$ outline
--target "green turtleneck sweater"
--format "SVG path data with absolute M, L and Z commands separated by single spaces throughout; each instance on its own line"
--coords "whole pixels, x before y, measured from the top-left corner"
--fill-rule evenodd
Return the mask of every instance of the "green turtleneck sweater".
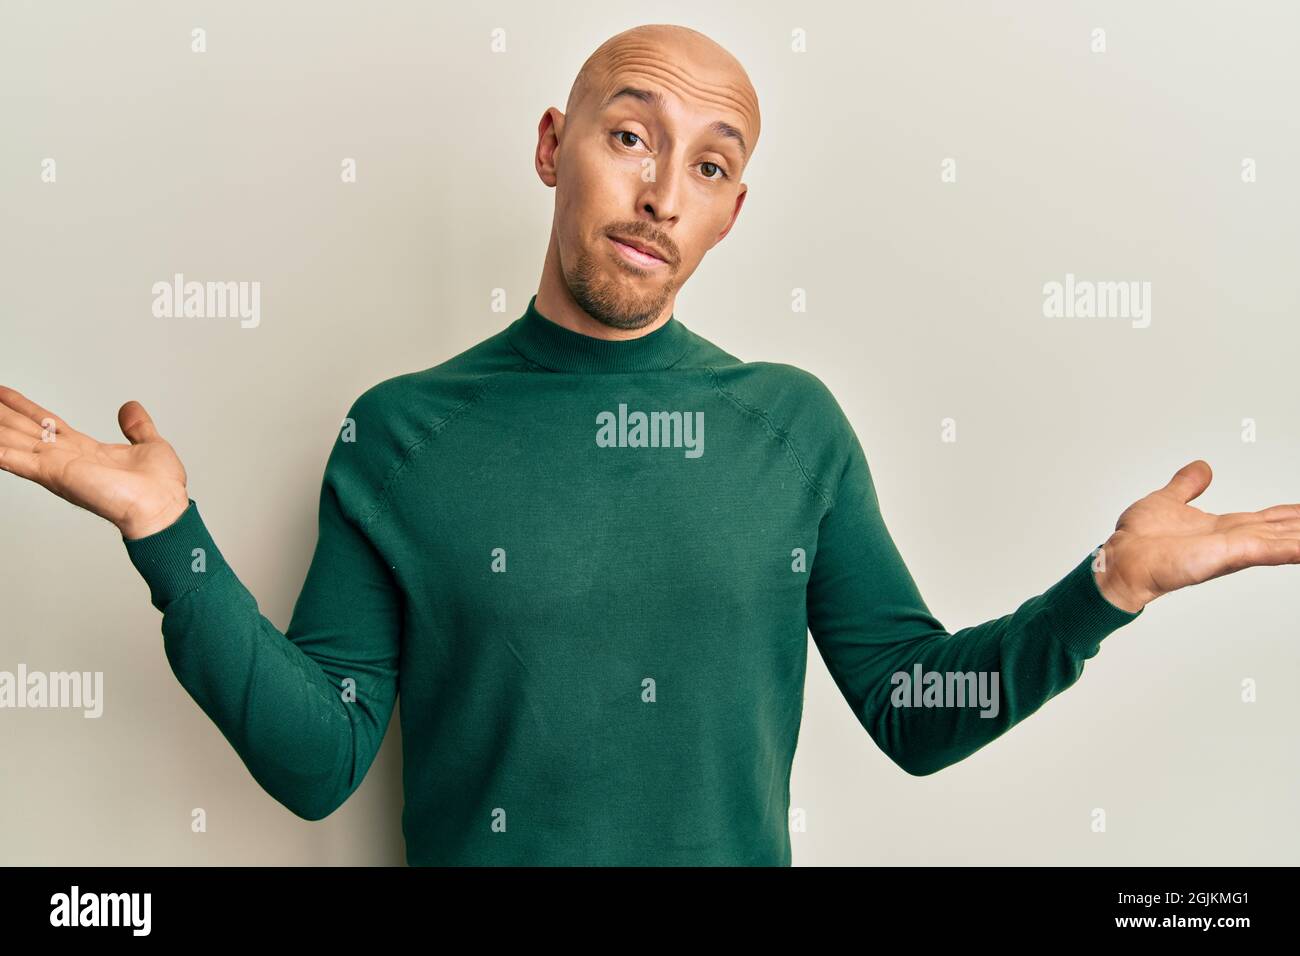
M 610 342 L 567 330 L 538 313 L 534 298 L 523 315 L 493 336 L 432 368 L 391 378 L 369 389 L 351 406 L 325 468 L 315 551 L 287 630 L 276 629 L 222 556 L 194 504 L 170 527 L 124 545 L 161 611 L 165 653 L 177 678 L 236 750 L 257 782 L 295 815 L 315 821 L 336 810 L 363 781 L 399 700 L 404 758 L 403 830 L 410 864 L 790 864 L 789 777 L 800 726 L 809 634 L 855 716 L 879 748 L 911 775 L 929 774 L 973 754 L 1076 681 L 1106 635 L 1137 617 L 1105 600 L 1091 572 L 1093 547 L 1056 583 L 1006 616 L 951 633 L 931 614 L 886 529 L 864 453 L 844 412 L 818 377 L 784 363 L 743 362 L 689 330 L 675 317 L 642 338 Z

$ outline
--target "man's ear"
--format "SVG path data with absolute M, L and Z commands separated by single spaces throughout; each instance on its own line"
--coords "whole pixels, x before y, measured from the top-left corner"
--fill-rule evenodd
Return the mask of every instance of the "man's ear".
M 565 114 L 552 106 L 543 115 L 538 126 L 538 140 L 535 156 L 535 165 L 538 175 L 545 184 L 551 187 L 556 186 L 558 152 L 563 136 Z
M 747 192 L 747 185 L 742 183 L 740 187 L 740 191 L 737 196 L 731 217 L 723 231 L 719 235 L 715 241 L 714 245 L 721 241 L 731 230 L 734 225 L 746 198 Z

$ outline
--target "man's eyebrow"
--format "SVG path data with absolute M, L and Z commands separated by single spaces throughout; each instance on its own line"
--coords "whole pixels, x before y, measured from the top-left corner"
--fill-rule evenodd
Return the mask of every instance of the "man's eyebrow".
M 720 135 L 733 138 L 736 140 L 742 156 L 742 160 L 746 159 L 747 155 L 747 147 L 743 136 L 740 131 L 733 126 L 722 121 L 716 121 L 709 127 L 712 131 Z
M 656 90 L 647 90 L 631 87 L 622 87 L 604 100 L 600 107 L 602 111 L 607 108 L 617 99 L 624 96 L 631 97 L 665 112 L 665 104 L 663 94 Z M 743 135 L 736 127 L 723 121 L 716 121 L 708 127 L 713 133 L 736 140 L 743 160 L 747 158 L 747 147 Z

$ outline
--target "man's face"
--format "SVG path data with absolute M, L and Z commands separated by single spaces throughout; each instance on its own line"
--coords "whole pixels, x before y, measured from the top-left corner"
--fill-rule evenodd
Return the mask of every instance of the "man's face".
M 706 252 L 728 232 L 743 203 L 746 188 L 739 180 L 755 137 L 744 114 L 731 107 L 729 96 L 707 93 L 705 86 L 681 81 L 673 72 L 620 69 L 587 93 L 557 125 L 559 144 L 553 155 L 556 181 L 556 230 L 561 266 L 576 303 L 596 320 L 613 327 L 635 329 L 655 320 L 696 268 Z

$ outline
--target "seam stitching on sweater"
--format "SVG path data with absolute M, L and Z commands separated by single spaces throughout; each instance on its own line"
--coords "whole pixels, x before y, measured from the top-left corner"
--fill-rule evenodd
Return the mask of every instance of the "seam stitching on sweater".
M 509 348 L 526 363 L 527 370 L 533 370 L 552 371 L 545 366 L 531 359 L 517 348 L 517 347 L 508 337 L 506 341 Z M 512 370 L 519 370 L 517 368 Z
M 683 351 L 675 360 L 664 368 L 664 371 L 671 370 L 675 370 L 691 352 L 695 346 L 695 342 L 688 342 L 686 347 Z M 690 366 L 684 366 L 684 368 L 689 370 Z
M 371 511 L 360 517 L 361 530 L 368 530 L 369 526 L 382 515 L 389 505 L 396 486 L 415 454 L 433 438 L 489 392 L 492 384 L 504 374 L 520 370 L 520 365 L 508 369 L 486 373 L 475 380 L 475 392 L 455 407 L 440 419 L 429 425 L 425 433 L 409 445 L 403 452 L 400 459 L 386 478 L 380 492 L 380 499 Z
M 778 427 L 766 413 L 757 407 L 748 404 L 725 389 L 718 380 L 716 369 L 711 366 L 704 366 L 711 378 L 713 385 L 717 391 L 743 411 L 757 417 L 782 444 L 806 485 L 829 509 L 832 505 L 832 501 L 828 494 L 822 489 L 816 479 L 806 467 L 798 455 L 789 439 L 787 431 Z

